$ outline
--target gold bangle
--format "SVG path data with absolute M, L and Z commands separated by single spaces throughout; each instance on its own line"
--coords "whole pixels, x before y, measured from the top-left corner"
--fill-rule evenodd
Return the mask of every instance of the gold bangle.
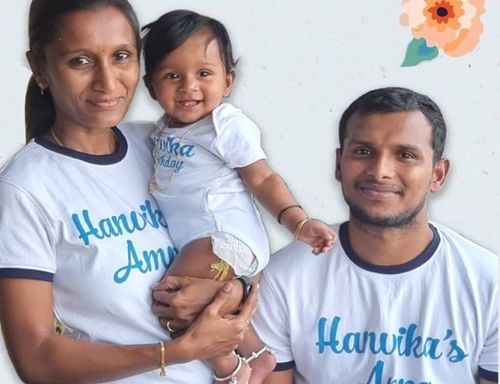
M 297 241 L 298 235 L 303 226 L 310 220 L 309 217 L 307 217 L 300 222 L 299 222 L 294 232 L 293 239 Z
M 166 376 L 165 357 L 165 346 L 162 340 L 159 342 L 160 348 L 160 376 Z

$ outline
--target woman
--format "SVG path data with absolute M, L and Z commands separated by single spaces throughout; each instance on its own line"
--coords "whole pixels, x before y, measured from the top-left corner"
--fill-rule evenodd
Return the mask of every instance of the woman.
M 118 124 L 126 113 L 138 82 L 140 40 L 135 15 L 127 0 L 33 0 L 30 11 L 29 30 L 30 49 L 27 55 L 33 74 L 28 87 L 26 109 L 27 137 L 32 140 L 8 162 L 0 174 L 0 318 L 8 351 L 22 381 L 50 383 L 107 382 L 118 380 L 124 383 L 211 383 L 211 371 L 199 361 L 181 364 L 191 360 L 211 358 L 232 351 L 242 339 L 245 328 L 255 308 L 255 291 L 249 295 L 238 316 L 226 319 L 218 314 L 221 307 L 231 307 L 238 295 L 232 284 L 226 285 L 182 337 L 171 342 L 151 311 L 151 286 L 161 278 L 176 254 L 168 236 L 165 222 L 147 190 L 152 164 L 148 137 L 153 127 L 147 124 Z M 167 364 L 166 377 L 160 376 Z

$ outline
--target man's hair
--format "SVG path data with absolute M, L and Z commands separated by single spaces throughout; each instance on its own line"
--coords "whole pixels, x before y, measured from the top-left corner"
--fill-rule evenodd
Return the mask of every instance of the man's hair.
M 339 123 L 339 139 L 340 147 L 342 150 L 347 133 L 347 124 L 350 118 L 355 114 L 362 116 L 378 113 L 389 113 L 409 111 L 420 111 L 426 118 L 429 122 L 432 128 L 432 135 L 433 161 L 435 162 L 441 159 L 443 154 L 446 137 L 446 126 L 443 115 L 436 103 L 427 96 L 406 88 L 396 87 L 387 87 L 370 91 L 364 94 L 351 103 L 348 108 L 344 111 Z

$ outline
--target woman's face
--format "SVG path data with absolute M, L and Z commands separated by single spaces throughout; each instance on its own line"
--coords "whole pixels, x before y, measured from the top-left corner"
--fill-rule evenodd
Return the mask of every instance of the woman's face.
M 84 130 L 106 128 L 116 125 L 122 120 L 131 102 L 139 77 L 139 54 L 134 32 L 125 15 L 115 7 L 108 6 L 93 10 L 77 11 L 64 16 L 57 27 L 55 37 L 45 48 L 44 53 L 45 59 L 40 67 L 41 79 L 50 91 L 54 101 L 56 112 L 55 126 L 62 130 Z

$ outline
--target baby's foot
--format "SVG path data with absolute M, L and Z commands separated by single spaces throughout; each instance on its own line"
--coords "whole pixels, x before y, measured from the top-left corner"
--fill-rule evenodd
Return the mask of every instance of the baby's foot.
M 236 354 L 234 354 L 237 360 L 236 366 L 229 374 L 227 370 L 223 375 L 222 372 L 215 372 L 213 376 L 214 380 L 214 383 L 221 384 L 249 384 L 249 380 L 251 376 L 252 370 L 247 362 L 243 358 Z
M 274 369 L 276 365 L 276 359 L 272 351 L 266 346 L 258 351 L 253 353 L 245 359 L 251 368 L 251 375 L 248 384 L 261 384 L 264 380 Z

